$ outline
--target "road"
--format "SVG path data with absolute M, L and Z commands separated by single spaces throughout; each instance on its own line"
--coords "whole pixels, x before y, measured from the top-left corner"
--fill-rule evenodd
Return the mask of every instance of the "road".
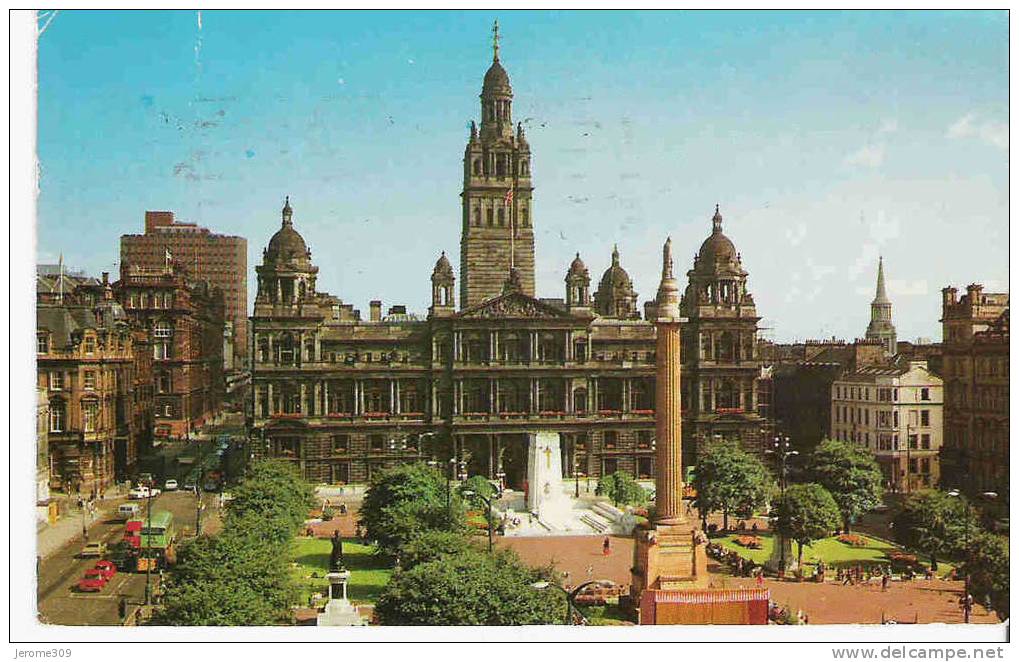
M 121 625 L 118 609 L 121 598 L 127 598 L 129 615 L 144 602 L 146 577 L 145 573 L 118 572 L 107 586 L 99 593 L 79 593 L 74 588 L 87 569 L 93 566 L 97 559 L 81 559 L 77 557 L 84 542 L 79 534 L 75 539 L 42 561 L 39 571 L 39 581 L 37 597 L 40 621 L 44 623 L 67 625 Z M 197 502 L 195 495 L 189 492 L 171 492 L 162 494 L 155 498 L 152 505 L 154 510 L 168 510 L 173 514 L 178 534 L 183 530 L 194 532 Z M 123 536 L 124 521 L 115 517 L 94 523 L 89 530 L 88 541 L 101 540 L 111 545 Z M 213 495 L 205 495 L 203 499 L 206 507 L 202 517 L 203 532 L 214 533 L 219 524 L 218 501 Z M 158 591 L 158 574 L 154 572 L 150 578 L 153 596 Z

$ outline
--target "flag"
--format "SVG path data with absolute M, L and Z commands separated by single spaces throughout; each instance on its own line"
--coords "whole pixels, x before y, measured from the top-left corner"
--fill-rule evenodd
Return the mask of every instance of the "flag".
M 512 203 L 514 194 L 513 188 L 509 188 L 504 197 L 504 203 L 507 207 Z

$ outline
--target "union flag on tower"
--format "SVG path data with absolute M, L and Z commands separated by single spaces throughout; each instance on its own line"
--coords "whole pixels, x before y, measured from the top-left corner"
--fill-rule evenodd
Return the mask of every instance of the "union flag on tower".
M 504 197 L 504 203 L 507 207 L 512 203 L 514 194 L 513 188 L 509 188 Z

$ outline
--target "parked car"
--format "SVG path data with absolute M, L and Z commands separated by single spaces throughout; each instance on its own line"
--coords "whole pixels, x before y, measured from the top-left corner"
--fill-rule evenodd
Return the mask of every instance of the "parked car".
M 106 560 L 102 560 L 95 563 L 94 569 L 99 570 L 106 581 L 109 581 L 117 573 L 117 568 L 113 562 Z
M 173 479 L 167 479 L 164 486 L 167 491 L 176 491 L 178 488 L 178 484 L 177 480 Z
M 140 486 L 132 489 L 129 493 L 129 499 L 137 500 L 157 496 L 161 491 L 157 488 L 152 488 L 144 486 Z
M 80 553 L 80 558 L 102 558 L 106 552 L 106 543 L 98 541 L 93 542 L 89 542 L 85 544 Z
M 105 586 L 108 580 L 104 576 L 101 570 L 94 568 L 85 571 L 84 577 L 79 581 L 77 586 L 79 591 L 88 592 L 97 592 L 102 590 Z
M 139 473 L 138 482 L 137 480 L 138 485 L 152 485 L 154 482 L 152 474 L 147 472 Z
M 118 515 L 125 520 L 131 519 L 131 518 L 136 516 L 140 510 L 139 504 L 129 503 L 119 505 L 118 510 Z

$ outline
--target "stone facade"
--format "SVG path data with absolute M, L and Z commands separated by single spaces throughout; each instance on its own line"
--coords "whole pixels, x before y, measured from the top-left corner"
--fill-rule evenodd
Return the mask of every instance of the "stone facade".
M 944 485 L 962 489 L 973 495 L 992 490 L 1007 500 L 1009 492 L 1009 297 L 1006 293 L 984 293 L 982 285 L 972 284 L 961 298 L 954 287 L 943 289 L 943 314 L 942 370 L 945 382 L 945 424 L 942 454 Z
M 121 278 L 114 286 L 116 293 L 133 325 L 141 332 L 139 342 L 144 343 L 151 359 L 144 368 L 151 376 L 148 381 L 140 380 L 137 389 L 152 388 L 153 410 L 152 434 L 158 437 L 184 438 L 220 408 L 225 387 L 223 364 L 224 305 L 221 291 L 204 281 L 193 282 L 181 263 L 171 260 L 156 268 L 122 264 Z
M 350 304 L 316 289 L 318 268 L 296 227 L 289 199 L 284 205 L 281 228 L 269 241 L 257 270 L 258 288 L 252 319 L 252 399 L 249 411 L 251 452 L 293 459 L 310 481 L 363 482 L 379 469 L 402 461 L 427 460 L 449 466 L 454 457 L 460 472 L 500 477 L 519 488 L 525 475 L 527 433 L 556 430 L 562 436 L 562 465 L 567 476 L 597 476 L 623 469 L 646 479 L 654 476 L 655 331 L 650 314 L 641 320 L 633 287 L 616 250 L 596 297 L 592 297 L 590 273 L 578 254 L 566 271 L 564 298 L 547 299 L 534 297 L 533 236 L 530 209 L 530 152 L 519 126 L 511 131 L 509 78 L 496 57 L 484 80 L 481 129 L 473 126 L 465 158 L 459 308 L 454 299 L 456 272 L 443 252 L 431 273 L 432 304 L 423 318 L 394 305 L 383 315 L 381 302 L 372 302 L 368 320 Z M 729 259 L 716 263 L 713 257 L 691 271 L 692 291 L 725 292 L 691 307 L 694 333 L 714 334 L 729 352 L 717 358 L 683 350 L 691 360 L 683 365 L 696 384 L 734 384 L 728 400 L 686 410 L 695 433 L 683 445 L 694 453 L 696 438 L 721 434 L 737 436 L 755 446 L 761 420 L 753 408 L 759 363 L 753 355 L 757 318 L 734 248 Z
M 942 446 L 944 392 L 942 380 L 928 369 L 924 361 L 901 361 L 893 367 L 874 366 L 862 368 L 843 375 L 834 381 L 830 392 L 832 431 L 833 438 L 853 442 L 873 453 L 884 474 L 886 487 L 893 492 L 910 492 L 920 489 L 937 487 L 940 483 L 939 452 Z

